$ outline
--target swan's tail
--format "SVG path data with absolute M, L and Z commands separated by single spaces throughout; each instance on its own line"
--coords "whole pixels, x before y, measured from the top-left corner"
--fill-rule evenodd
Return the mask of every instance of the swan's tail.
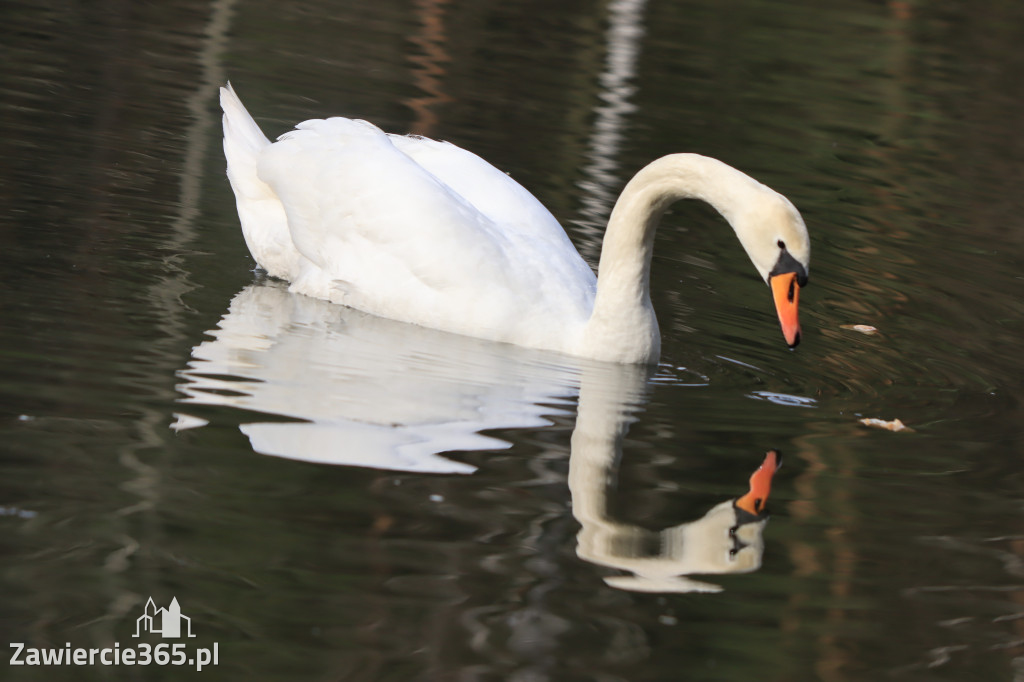
M 223 110 L 224 151 L 228 166 L 227 171 L 236 195 L 242 194 L 255 198 L 265 195 L 270 189 L 256 176 L 257 163 L 260 152 L 270 144 L 229 83 L 220 88 L 220 103 Z
M 227 174 L 234 192 L 243 234 L 249 250 L 259 265 L 272 275 L 286 279 L 294 279 L 300 258 L 291 240 L 284 208 L 273 189 L 258 177 L 258 166 L 261 153 L 272 143 L 265 137 L 229 83 L 220 88 L 220 101 L 223 111 L 224 151 L 227 162 Z

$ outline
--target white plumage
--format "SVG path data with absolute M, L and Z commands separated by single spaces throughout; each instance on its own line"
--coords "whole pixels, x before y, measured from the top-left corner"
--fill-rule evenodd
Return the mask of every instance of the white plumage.
M 608 226 L 620 239 L 607 238 L 600 268 L 608 267 L 606 305 L 602 308 L 596 279 L 551 213 L 515 181 L 474 154 L 448 143 L 385 133 L 366 121 L 338 118 L 304 121 L 272 143 L 264 136 L 229 85 L 221 89 L 225 155 L 246 243 L 255 260 L 271 275 L 291 282 L 291 291 L 325 299 L 385 317 L 461 334 L 618 362 L 651 362 L 657 359 L 660 341 L 647 289 L 653 227 L 671 199 L 693 197 L 708 200 L 730 220 L 765 278 L 779 252 L 772 234 L 767 237 L 768 258 L 756 259 L 729 208 L 740 196 L 756 203 L 770 200 L 766 215 L 777 209 L 784 233 L 808 255 L 806 232 L 797 212 L 784 198 L 721 162 L 694 155 L 674 155 L 652 163 L 627 186 Z M 714 184 L 731 182 L 733 197 L 724 202 Z M 688 186 L 664 177 L 677 175 L 682 161 Z M 609 254 L 608 241 L 624 242 Z

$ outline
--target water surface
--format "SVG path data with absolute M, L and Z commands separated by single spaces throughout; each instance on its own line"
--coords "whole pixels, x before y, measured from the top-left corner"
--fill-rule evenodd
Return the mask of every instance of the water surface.
M 997 680 L 1024 676 L 1021 449 L 1024 292 L 1019 120 L 1024 98 L 1023 8 L 1017 3 L 838 3 L 448 2 L 306 2 L 13 4 L 6 8 L 1 116 L 3 212 L 0 458 L 0 639 L 40 647 L 129 645 L 146 601 L 178 599 L 202 646 L 219 645 L 219 664 L 202 671 L 204 678 L 392 680 Z M 216 87 L 229 77 L 269 136 L 309 117 L 342 114 L 458 143 L 508 171 L 552 209 L 589 262 L 596 265 L 603 223 L 622 184 L 648 160 L 674 150 L 721 157 L 792 198 L 812 232 L 811 286 L 802 293 L 804 344 L 791 353 L 780 338 L 768 294 L 716 213 L 701 205 L 677 205 L 657 234 L 652 291 L 665 342 L 661 364 L 648 373 L 609 367 L 412 328 L 293 296 L 257 274 L 242 242 L 220 151 Z M 652 556 L 652 533 L 699 524 L 710 509 L 741 494 L 769 447 L 786 455 L 771 492 L 772 521 L 748 545 L 759 554 L 753 572 L 689 575 L 721 591 L 623 590 L 634 562 L 608 558 L 630 543 Z M 193 674 L 175 667 L 17 667 L 4 664 L 2 679 L 163 679 Z M 897 433 L 864 427 L 859 418 L 902 419 L 912 430 Z M 588 542 L 595 530 L 615 530 L 602 559 Z M 875 336 L 843 327 L 874 325 Z

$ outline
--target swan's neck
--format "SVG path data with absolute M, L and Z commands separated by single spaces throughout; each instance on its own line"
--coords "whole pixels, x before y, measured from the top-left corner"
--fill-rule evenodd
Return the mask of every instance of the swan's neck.
M 656 160 L 638 172 L 625 187 L 611 214 L 601 251 L 594 308 L 582 340 L 590 357 L 618 362 L 652 363 L 657 360 L 660 350 L 660 334 L 650 298 L 649 280 L 654 236 L 659 219 L 671 204 L 682 199 L 700 199 L 710 204 L 739 232 L 740 214 L 754 204 L 767 188 L 743 173 L 717 160 L 693 154 L 674 154 Z

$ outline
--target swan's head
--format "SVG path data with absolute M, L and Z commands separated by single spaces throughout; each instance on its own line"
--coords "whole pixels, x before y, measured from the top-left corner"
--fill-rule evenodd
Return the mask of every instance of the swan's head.
M 771 289 L 779 320 L 786 342 L 792 348 L 800 343 L 801 333 L 798 317 L 799 290 L 808 283 L 810 244 L 806 227 L 800 214 L 787 198 L 762 185 L 763 190 L 758 199 L 746 207 L 735 226 L 744 247 L 761 276 Z

